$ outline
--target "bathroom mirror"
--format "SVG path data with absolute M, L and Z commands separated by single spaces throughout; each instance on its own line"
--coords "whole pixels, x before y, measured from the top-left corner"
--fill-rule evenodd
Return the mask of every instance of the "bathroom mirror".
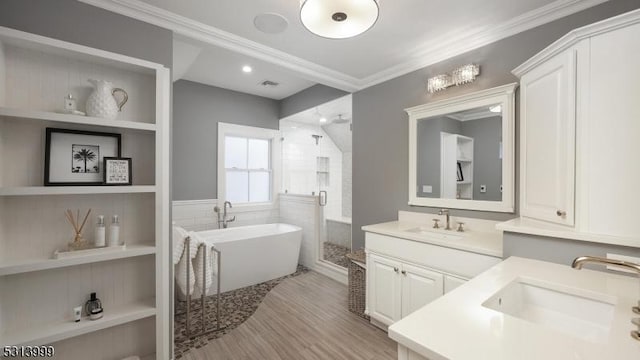
M 518 84 L 514 83 L 461 96 L 413 107 L 405 110 L 409 116 L 409 205 L 503 212 L 514 212 L 514 134 L 515 90 Z

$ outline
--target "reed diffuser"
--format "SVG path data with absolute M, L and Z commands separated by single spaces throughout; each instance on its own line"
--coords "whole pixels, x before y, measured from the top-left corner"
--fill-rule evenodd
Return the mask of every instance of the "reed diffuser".
M 65 212 L 65 216 L 74 229 L 75 235 L 73 241 L 68 244 L 69 251 L 80 250 L 85 249 L 89 247 L 89 243 L 83 239 L 82 235 L 82 231 L 92 210 L 90 208 L 84 217 L 84 220 L 80 224 L 80 210 L 78 209 L 75 216 L 71 210 L 67 209 Z

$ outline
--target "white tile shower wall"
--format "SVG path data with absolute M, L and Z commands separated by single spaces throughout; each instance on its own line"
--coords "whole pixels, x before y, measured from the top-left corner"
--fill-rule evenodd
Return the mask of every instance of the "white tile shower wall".
M 299 263 L 313 270 L 317 259 L 317 248 L 319 243 L 320 231 L 318 218 L 319 220 L 323 208 L 318 205 L 317 196 L 305 195 L 280 194 L 280 222 L 295 225 L 301 227 L 303 232 Z
M 342 213 L 342 152 L 320 126 L 282 120 L 280 123 L 281 135 L 284 139 L 282 149 L 282 157 L 283 175 L 282 180 L 283 190 L 291 194 L 300 194 L 309 195 L 320 190 L 326 190 L 328 201 L 324 211 L 327 216 L 339 217 Z M 325 189 L 319 189 L 317 182 L 317 157 L 329 157 L 329 187 Z M 317 145 L 312 135 L 322 135 Z
M 191 231 L 197 231 L 218 229 L 217 218 L 214 208 L 217 204 L 217 199 L 208 199 L 204 200 L 173 201 L 173 223 Z M 279 210 L 277 206 L 271 209 L 261 210 L 254 210 L 235 208 L 229 209 L 229 216 L 236 216 L 236 220 L 229 223 L 229 227 L 235 227 L 251 225 L 274 223 L 279 222 Z

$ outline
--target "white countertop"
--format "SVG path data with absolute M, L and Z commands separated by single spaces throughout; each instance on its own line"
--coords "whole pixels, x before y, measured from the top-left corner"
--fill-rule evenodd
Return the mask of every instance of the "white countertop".
M 418 310 L 389 327 L 389 336 L 402 345 L 431 360 L 449 359 L 456 360 L 535 360 L 575 360 L 640 359 L 640 342 L 631 338 L 630 333 L 634 328 L 630 321 L 632 317 L 639 317 L 630 310 L 640 298 L 640 279 L 589 270 L 576 270 L 568 266 L 521 258 L 511 257 L 458 288 Z M 589 341 L 481 306 L 484 301 L 519 277 L 539 279 L 558 285 L 597 293 L 616 298 L 613 320 L 607 339 L 602 342 Z
M 472 230 L 462 233 L 451 231 L 440 230 L 440 232 L 456 235 L 462 235 L 461 239 L 450 240 L 431 237 L 416 233 L 407 232 L 406 230 L 419 227 L 425 227 L 426 222 L 396 221 L 364 226 L 363 225 L 362 231 L 381 234 L 445 247 L 498 257 L 502 257 L 502 234 L 499 232 L 487 232 Z

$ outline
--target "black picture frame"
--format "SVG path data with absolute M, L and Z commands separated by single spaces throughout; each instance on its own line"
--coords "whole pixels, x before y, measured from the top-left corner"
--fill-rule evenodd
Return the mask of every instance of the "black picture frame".
M 132 158 L 122 157 L 103 157 L 103 170 L 104 168 L 103 177 L 103 181 L 104 185 L 113 186 L 128 186 L 132 185 Z M 127 161 L 127 182 L 111 182 L 109 179 L 109 170 L 110 168 L 108 163 L 112 161 Z
M 462 182 L 460 181 L 464 181 L 464 176 L 462 170 L 461 163 L 459 162 L 457 162 L 457 181 Z
M 45 143 L 44 186 L 98 186 L 103 185 L 104 180 L 99 165 L 103 163 L 101 159 L 105 155 L 121 157 L 121 134 L 57 128 L 50 128 L 46 128 Z M 74 171 L 73 162 L 75 158 L 75 147 L 100 148 L 95 144 L 101 141 L 112 143 L 115 139 L 115 144 L 110 144 L 109 148 L 106 152 L 100 153 L 91 160 L 91 164 L 98 164 L 93 166 L 93 171 L 87 171 L 87 163 L 85 159 L 84 171 Z M 63 149 L 62 153 L 67 153 L 71 150 L 71 165 L 67 174 L 66 170 L 60 170 L 61 164 L 69 164 L 66 159 L 60 157 L 64 157 L 58 147 L 60 145 Z M 69 149 L 69 138 L 73 139 L 76 135 L 80 145 L 73 144 Z M 67 144 L 62 144 L 57 135 L 69 135 L 66 140 Z M 59 176 L 61 171 L 65 173 L 65 176 Z

